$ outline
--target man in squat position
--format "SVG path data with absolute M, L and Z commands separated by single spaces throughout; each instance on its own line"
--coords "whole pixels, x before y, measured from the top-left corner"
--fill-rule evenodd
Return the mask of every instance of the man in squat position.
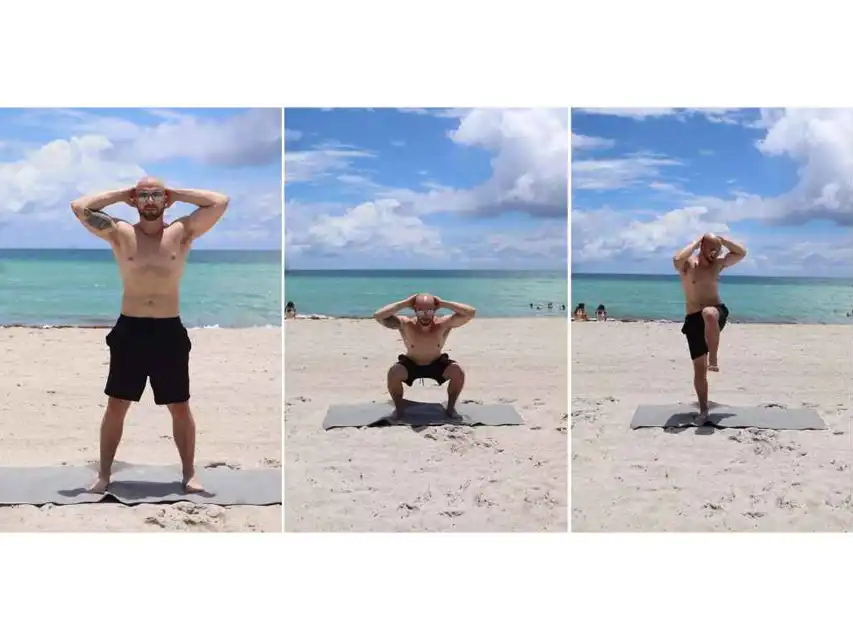
M 131 403 L 139 401 L 149 378 L 156 405 L 166 405 L 172 416 L 173 435 L 182 463 L 184 487 L 188 493 L 204 490 L 196 479 L 194 461 L 196 428 L 190 408 L 189 357 L 192 344 L 179 316 L 179 286 L 192 242 L 212 228 L 222 217 L 229 203 L 228 196 L 208 191 L 167 188 L 162 181 L 144 177 L 135 187 L 80 197 L 70 205 L 74 213 L 86 229 L 111 245 L 123 283 L 121 314 L 106 339 L 110 352 L 110 365 L 105 390 L 108 399 L 100 430 L 100 465 L 98 478 L 88 490 L 102 494 L 109 485 L 112 465 L 122 436 L 124 420 Z M 102 209 L 117 203 L 124 203 L 138 210 L 139 221 L 132 224 L 108 215 Z M 163 218 L 165 211 L 176 202 L 185 202 L 198 207 L 193 213 L 167 224 Z
M 680 276 L 685 297 L 686 315 L 682 330 L 687 340 L 694 371 L 694 385 L 698 398 L 700 411 L 696 421 L 697 426 L 704 424 L 708 416 L 708 387 L 707 372 L 719 372 L 718 354 L 721 331 L 725 326 L 730 312 L 719 296 L 718 282 L 721 271 L 738 263 L 746 256 L 745 248 L 734 242 L 710 233 L 706 233 L 673 256 L 673 263 Z M 722 248 L 727 249 L 727 254 L 721 255 Z M 693 254 L 698 250 L 698 255 Z
M 464 385 L 465 377 L 463 369 L 442 350 L 451 330 L 466 324 L 475 316 L 476 310 L 468 305 L 442 300 L 430 294 L 415 294 L 404 300 L 387 305 L 376 312 L 373 317 L 385 327 L 399 331 L 406 348 L 406 354 L 398 356 L 398 362 L 389 369 L 387 376 L 388 391 L 395 405 L 395 419 L 401 419 L 404 411 L 403 394 L 403 382 L 410 387 L 415 380 L 423 378 L 432 379 L 440 384 L 449 381 L 446 411 L 449 417 L 458 418 L 455 406 Z M 406 308 L 412 308 L 415 312 L 415 319 L 395 314 Z M 453 312 L 451 316 L 435 317 L 438 308 L 445 308 Z

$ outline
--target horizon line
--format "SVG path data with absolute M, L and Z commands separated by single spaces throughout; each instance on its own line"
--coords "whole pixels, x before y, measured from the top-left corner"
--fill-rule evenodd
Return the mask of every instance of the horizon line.
M 730 278 L 804 278 L 827 279 L 853 279 L 851 276 L 839 275 L 788 275 L 772 274 L 768 275 L 746 274 L 733 274 L 722 274 L 721 277 Z M 572 271 L 570 275 L 607 276 L 665 276 L 678 277 L 676 273 L 659 272 L 655 273 L 643 272 L 636 272 L 632 273 L 626 272 L 602 272 Z

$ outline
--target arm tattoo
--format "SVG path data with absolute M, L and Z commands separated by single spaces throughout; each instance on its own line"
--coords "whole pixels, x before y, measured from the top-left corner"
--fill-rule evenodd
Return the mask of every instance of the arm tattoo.
M 97 231 L 102 231 L 113 228 L 115 224 L 114 220 L 108 215 L 98 210 L 90 209 L 85 209 L 82 217 L 85 224 Z
M 390 329 L 400 329 L 401 325 L 400 319 L 396 316 L 390 316 L 382 321 L 382 324 L 386 327 Z

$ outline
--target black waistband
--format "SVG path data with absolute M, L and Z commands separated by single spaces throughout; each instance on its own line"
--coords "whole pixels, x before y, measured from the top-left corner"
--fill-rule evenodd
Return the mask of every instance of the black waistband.
M 118 317 L 116 324 L 120 324 L 132 326 L 149 327 L 157 327 L 182 326 L 182 322 L 180 316 L 163 318 L 145 317 L 130 316 L 122 314 Z

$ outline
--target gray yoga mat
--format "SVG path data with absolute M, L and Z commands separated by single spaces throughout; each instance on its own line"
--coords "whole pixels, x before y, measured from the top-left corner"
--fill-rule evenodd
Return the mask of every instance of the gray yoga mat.
M 169 467 L 116 463 L 106 495 L 87 493 L 86 488 L 91 485 L 96 476 L 95 467 L 75 467 L 71 466 L 18 468 L 0 467 L 0 505 L 42 505 L 46 504 L 65 505 L 101 502 L 111 497 L 126 505 L 187 501 L 202 504 L 212 504 L 224 506 L 241 505 L 264 505 L 282 504 L 282 474 L 280 469 L 235 470 L 224 466 L 200 469 L 197 476 L 206 492 L 198 494 L 185 494 L 182 489 L 180 466 Z
M 348 405 L 330 405 L 323 423 L 324 430 L 340 427 L 360 427 L 387 426 L 391 424 L 402 424 L 415 427 L 444 424 L 451 424 L 475 426 L 498 426 L 522 424 L 522 419 L 511 404 L 490 404 L 464 403 L 457 405 L 456 410 L 461 418 L 454 420 L 447 416 L 443 405 L 439 403 L 424 403 L 407 401 L 403 419 L 395 423 L 389 420 L 394 408 L 391 403 L 371 403 Z
M 719 405 L 710 409 L 706 425 L 721 428 L 745 428 L 754 427 L 775 430 L 822 430 L 828 428 L 815 410 L 806 408 L 789 409 L 775 406 L 738 407 Z M 674 404 L 672 405 L 639 405 L 630 423 L 632 429 L 647 427 L 661 427 L 666 428 L 695 426 L 693 422 L 699 411 L 694 405 Z

